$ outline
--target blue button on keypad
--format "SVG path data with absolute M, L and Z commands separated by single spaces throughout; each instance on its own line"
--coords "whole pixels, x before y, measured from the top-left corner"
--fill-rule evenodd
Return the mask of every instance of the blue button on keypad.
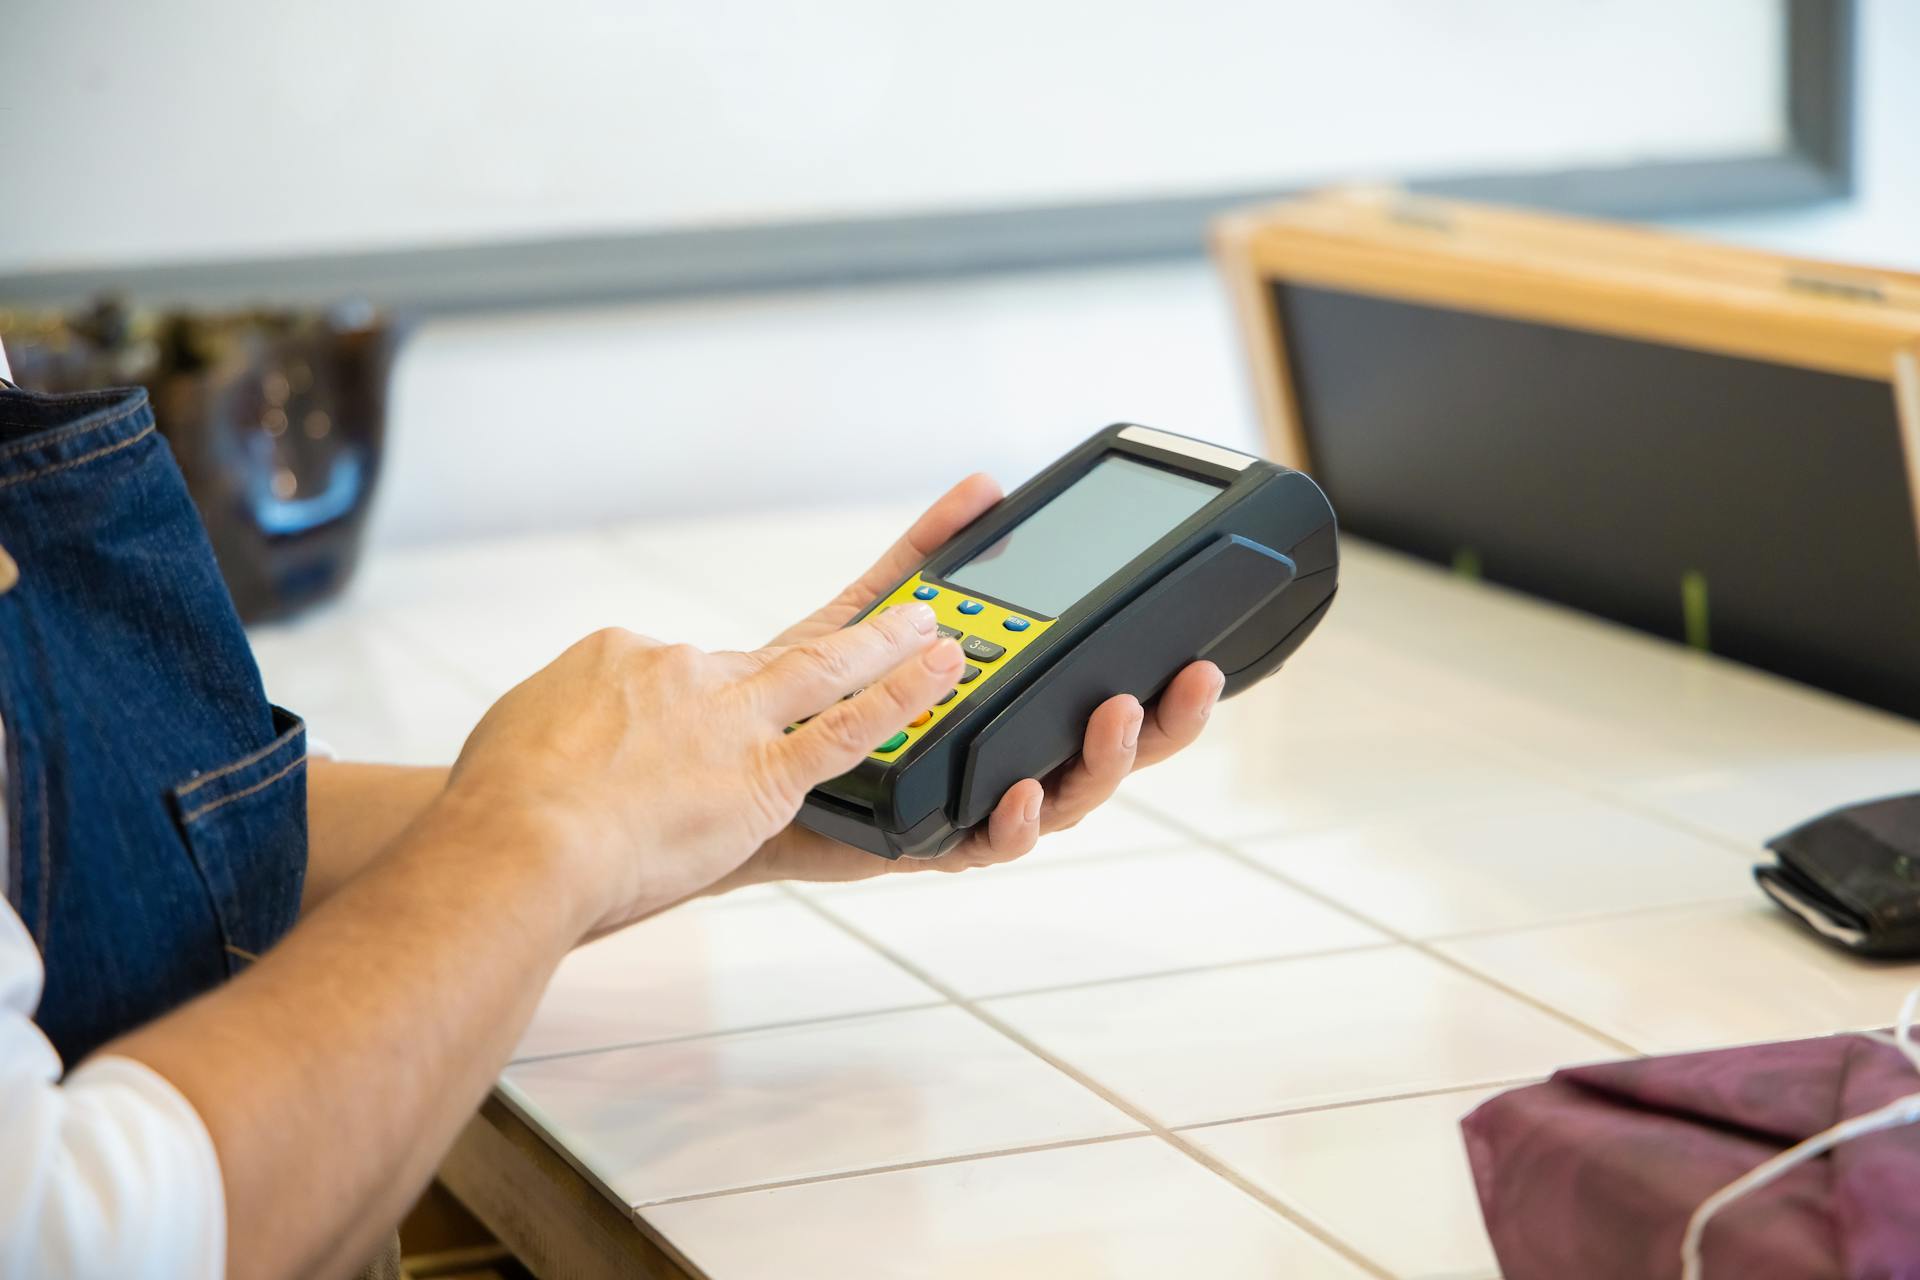
M 914 590 L 912 594 L 916 599 L 924 601 L 933 599 L 940 594 L 939 589 L 926 585 L 921 585 Z
M 1010 616 L 1003 621 L 1004 628 L 1010 631 L 1019 632 L 1026 630 L 1030 625 L 1029 620 L 1023 618 Z
M 973 600 L 964 600 L 958 606 L 958 611 L 966 616 L 980 613 L 984 607 L 981 602 Z

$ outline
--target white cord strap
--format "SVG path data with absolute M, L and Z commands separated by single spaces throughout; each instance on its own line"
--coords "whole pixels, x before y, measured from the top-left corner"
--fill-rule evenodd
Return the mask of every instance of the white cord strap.
M 1740 1198 L 1772 1182 L 1794 1168 L 1847 1141 L 1874 1133 L 1920 1122 L 1920 1091 L 1897 1099 L 1867 1113 L 1847 1119 L 1775 1155 L 1713 1194 L 1698 1206 L 1689 1221 L 1681 1247 L 1682 1280 L 1703 1280 L 1702 1238 L 1707 1225 L 1717 1213 Z M 1904 1000 L 1895 1035 L 1872 1031 L 1858 1033 L 1880 1043 L 1892 1045 L 1920 1074 L 1920 1044 L 1911 1037 L 1920 1003 L 1920 988 L 1913 989 Z

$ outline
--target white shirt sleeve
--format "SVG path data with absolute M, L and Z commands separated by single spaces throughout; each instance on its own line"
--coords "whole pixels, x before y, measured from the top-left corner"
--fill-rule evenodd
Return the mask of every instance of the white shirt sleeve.
M 31 1020 L 44 984 L 41 958 L 17 913 L 0 897 L 0 1280 L 90 1280 L 102 1276 L 140 1280 L 216 1280 L 224 1274 L 226 1226 L 223 1183 L 211 1137 L 191 1104 L 163 1077 L 132 1058 L 91 1057 L 62 1081 L 58 1053 Z

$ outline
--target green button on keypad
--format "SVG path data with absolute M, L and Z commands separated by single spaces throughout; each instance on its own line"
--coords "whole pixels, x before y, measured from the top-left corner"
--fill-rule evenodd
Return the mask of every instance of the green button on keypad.
M 897 733 L 875 749 L 877 753 L 889 753 L 898 749 L 907 742 L 908 734 L 903 731 Z

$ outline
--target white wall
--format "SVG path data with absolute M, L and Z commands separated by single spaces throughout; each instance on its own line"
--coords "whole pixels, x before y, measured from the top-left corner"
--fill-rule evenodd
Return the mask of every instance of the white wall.
M 1920 272 L 1920 5 L 1910 0 L 1859 0 L 1859 64 L 1857 134 L 1859 188 L 1856 199 L 1814 210 L 1787 210 L 1675 222 L 1680 228 L 1781 250 Z
M 973 467 L 1017 481 L 1090 429 L 1123 417 L 1248 447 L 1257 439 L 1233 332 L 1209 267 L 1197 263 L 575 312 L 463 319 L 430 325 L 407 354 L 397 377 L 396 434 L 376 531 L 381 540 L 406 541 L 554 524 L 582 525 L 697 509 L 774 508 L 931 492 Z M 1695 221 L 1685 229 L 1836 258 L 1920 269 L 1920 3 L 1863 0 L 1860 17 L 1860 199 L 1829 208 Z
M 1254 441 L 1233 335 L 1211 274 L 1198 264 L 1183 264 L 578 311 L 464 318 L 429 324 L 406 351 L 395 381 L 394 433 L 375 534 L 382 541 L 411 541 L 497 530 L 592 524 L 693 511 L 777 508 L 922 496 L 976 468 L 1017 481 L 1097 427 L 1126 418 L 1249 447 Z
M 1504 171 L 1775 150 L 1783 132 L 1780 0 L 1265 0 L 973 0 L 963 5 L 900 4 L 895 0 L 540 0 L 337 0 L 305 5 L 238 0 L 9 0 L 0 29 L 0 131 L 8 166 L 58 198 L 0 200 L 0 270 L 476 241 L 577 232 L 810 219 L 1256 189 L 1356 176 Z

